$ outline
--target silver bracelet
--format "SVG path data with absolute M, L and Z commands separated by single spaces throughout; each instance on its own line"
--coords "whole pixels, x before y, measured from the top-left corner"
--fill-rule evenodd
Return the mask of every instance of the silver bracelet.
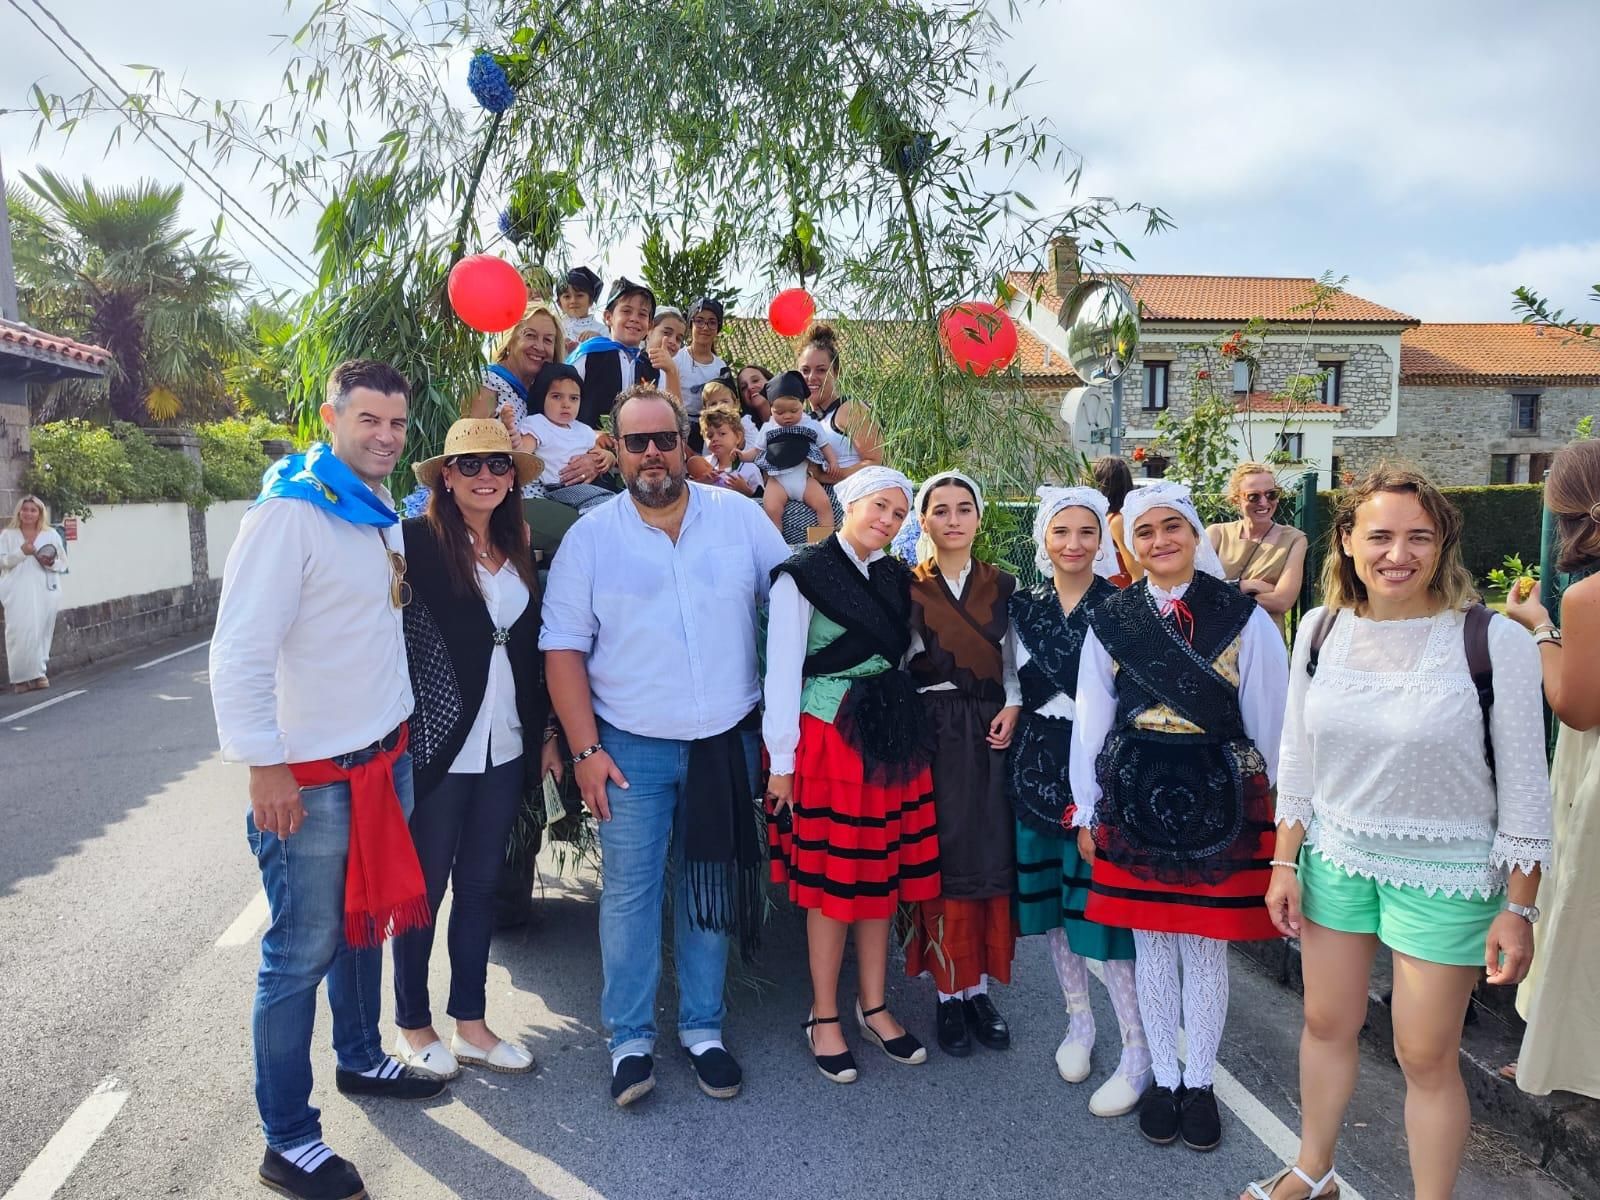
M 1299 867 L 1299 863 L 1273 859 L 1269 861 L 1269 865 L 1273 867 L 1286 867 L 1298 873 Z

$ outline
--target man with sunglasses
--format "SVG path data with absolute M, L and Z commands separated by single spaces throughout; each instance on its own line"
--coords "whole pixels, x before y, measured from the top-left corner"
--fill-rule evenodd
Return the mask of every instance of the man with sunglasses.
M 679 401 L 650 385 L 639 385 L 619 396 L 612 411 L 626 493 L 582 516 L 566 535 L 550 572 L 540 640 L 551 698 L 565 734 L 583 801 L 599 821 L 604 883 L 599 919 L 603 968 L 602 1017 L 610 1033 L 611 1095 L 620 1107 L 638 1101 L 654 1087 L 655 1007 L 661 968 L 662 905 L 666 879 L 674 879 L 674 956 L 679 998 L 677 1032 L 703 1092 L 720 1099 L 738 1094 L 743 1073 L 721 1042 L 728 935 L 738 934 L 742 953 L 752 949 L 759 927 L 763 855 L 752 808 L 759 791 L 757 608 L 766 602 L 771 572 L 790 551 L 759 507 L 733 492 L 688 482 L 686 446 L 689 421 Z
M 260 869 L 272 919 L 264 936 L 252 1021 L 256 1099 L 267 1144 L 259 1180 L 284 1195 L 316 1200 L 364 1195 L 357 1169 L 322 1143 L 319 1111 L 311 1105 L 311 1047 L 318 985 L 327 980 L 339 1092 L 411 1100 L 437 1095 L 443 1082 L 412 1072 L 383 1053 L 378 1030 L 382 938 L 428 920 L 426 890 L 406 823 L 413 797 L 406 722 L 413 708 L 400 613 L 406 597 L 401 530 L 384 482 L 406 443 L 409 384 L 388 364 L 356 359 L 333 369 L 321 413 L 331 439 L 273 464 L 228 556 L 210 655 L 211 688 L 223 758 L 249 765 L 248 841 Z

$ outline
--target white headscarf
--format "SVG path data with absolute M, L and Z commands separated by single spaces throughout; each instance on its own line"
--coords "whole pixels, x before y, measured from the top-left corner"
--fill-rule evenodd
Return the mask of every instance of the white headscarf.
M 1109 505 L 1105 497 L 1098 489 L 1084 486 L 1063 487 L 1041 486 L 1036 491 L 1039 501 L 1033 527 L 1033 537 L 1036 543 L 1035 563 L 1041 574 L 1050 578 L 1054 568 L 1044 544 L 1052 517 L 1067 507 L 1084 507 L 1094 512 L 1100 525 L 1100 544 L 1091 568 L 1095 574 L 1108 579 L 1119 573 L 1112 534 L 1108 522 Z
M 1224 580 L 1225 574 L 1221 561 L 1211 544 L 1193 503 L 1190 487 L 1180 483 L 1164 480 L 1147 486 L 1134 488 L 1123 501 L 1122 515 L 1131 548 L 1133 541 L 1133 530 L 1139 518 L 1150 509 L 1162 507 L 1168 508 L 1182 515 L 1194 528 L 1198 541 L 1195 569 Z
M 902 472 L 881 465 L 871 465 L 862 468 L 835 485 L 835 494 L 843 507 L 847 508 L 855 502 L 876 492 L 891 488 L 899 489 L 905 496 L 908 506 L 913 505 L 914 491 L 911 482 Z
M 978 484 L 967 475 L 957 470 L 948 470 L 931 475 L 917 491 L 913 503 L 913 509 L 920 517 L 924 511 L 928 496 L 936 487 L 951 483 L 963 485 L 970 490 L 975 500 L 977 513 L 981 522 L 986 504 L 982 491 Z

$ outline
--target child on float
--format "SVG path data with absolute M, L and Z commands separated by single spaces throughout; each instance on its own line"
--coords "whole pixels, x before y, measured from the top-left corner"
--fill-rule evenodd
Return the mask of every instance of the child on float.
M 557 300 L 563 315 L 564 353 L 571 353 L 580 343 L 593 337 L 606 336 L 608 332 L 607 326 L 592 314 L 592 307 L 598 301 L 602 288 L 602 279 L 585 265 L 569 269 L 557 283 Z
M 1045 934 L 1069 1014 L 1069 1029 L 1054 1054 L 1059 1075 L 1073 1085 L 1089 1078 L 1096 1029 L 1089 993 L 1089 958 L 1099 961 L 1121 1033 L 1122 1051 L 1116 1072 L 1093 1093 L 1088 1106 L 1094 1116 L 1116 1117 L 1132 1111 L 1151 1081 L 1150 1061 L 1136 993 L 1133 936 L 1129 931 L 1088 921 L 1084 914 L 1090 886 L 1092 842 L 1081 850 L 1071 822 L 1075 808 L 1068 772 L 1080 654 L 1089 626 L 1089 612 L 1118 591 L 1111 581 L 1120 573 L 1106 497 L 1094 487 L 1040 487 L 1033 531 L 1041 583 L 1013 593 L 1009 605 L 1022 707 L 1007 761 L 1007 792 L 1016 821 L 1017 917 L 1021 936 Z
M 502 418 L 511 429 L 516 450 L 538 454 L 543 467 L 536 481 L 524 488 L 524 496 L 546 498 L 584 512 L 611 498 L 615 492 L 598 484 L 562 485 L 561 474 L 574 460 L 588 455 L 598 445 L 615 466 L 615 454 L 601 443 L 602 435 L 577 419 L 581 401 L 582 382 L 575 368 L 562 363 L 549 363 L 540 369 L 528 390 L 528 401 L 536 409 L 513 424 L 509 408 L 502 411 Z
M 801 499 L 816 517 L 816 540 L 831 534 L 835 525 L 832 506 L 821 482 L 810 474 L 809 463 L 834 471 L 839 467 L 833 440 L 819 422 L 805 412 L 809 388 L 800 372 L 790 371 L 776 376 L 765 389 L 771 406 L 772 419 L 760 429 L 740 457 L 759 466 L 764 476 L 763 504 L 768 516 L 781 531 L 784 506 L 792 499 Z
M 706 402 L 698 421 L 704 445 L 704 457 L 710 469 L 703 481 L 714 486 L 725 487 L 751 497 L 760 496 L 762 489 L 762 477 L 756 465 L 743 460 L 740 453 L 744 445 L 744 430 L 739 410 L 727 388 L 715 382 L 704 385 Z
M 1015 875 L 1013 820 L 1005 794 L 1005 759 L 1021 704 L 1007 605 L 1016 588 L 1015 577 L 971 555 L 985 505 L 979 485 L 960 471 L 944 471 L 927 479 L 917 493 L 914 508 L 933 551 L 913 569 L 911 642 L 907 666 L 920 694 L 923 719 L 933 738 L 934 803 L 940 837 L 941 895 L 916 905 L 906 959 L 907 976 L 931 975 L 937 991 L 936 1032 L 940 1048 L 955 1057 L 971 1054 L 973 1039 L 994 1050 L 1008 1048 L 1011 1032 L 989 994 L 990 980 L 1009 984 L 1017 931 L 1012 910 Z
M 1277 934 L 1264 905 L 1274 836 L 1272 791 L 1287 689 L 1286 647 L 1270 617 L 1254 600 L 1228 585 L 1185 485 L 1163 481 L 1131 492 L 1122 508 L 1131 548 L 1147 575 L 1090 610 L 1075 696 L 1074 738 L 1069 769 L 1076 826 L 1089 829 L 1094 859 L 1086 915 L 1091 922 L 1134 930 L 1139 1007 L 1153 1060 L 1154 1080 L 1140 1101 L 1140 1132 L 1157 1145 L 1178 1140 L 1202 1152 L 1221 1144 L 1221 1126 L 1211 1081 L 1228 1008 L 1228 941 L 1269 939 Z M 1176 1045 L 1180 1023 L 1188 1033 L 1188 1060 L 1180 1072 Z
M 839 1025 L 838 986 L 846 939 L 854 929 L 858 976 L 855 1017 L 863 1036 L 900 1064 L 925 1063 L 927 1049 L 886 1010 L 886 979 L 891 920 L 899 903 L 936 899 L 940 892 L 938 847 L 926 735 L 911 678 L 900 666 L 910 644 L 911 576 L 904 564 L 884 553 L 909 512 L 913 487 L 898 471 L 873 464 L 849 477 L 837 488 L 845 515 L 839 534 L 801 550 L 775 570 L 769 604 L 763 735 L 770 761 L 767 802 L 773 880 L 787 884 L 791 900 L 807 910 L 807 938 L 813 1002 L 804 1030 L 818 1069 L 830 1082 L 854 1083 L 858 1069 Z

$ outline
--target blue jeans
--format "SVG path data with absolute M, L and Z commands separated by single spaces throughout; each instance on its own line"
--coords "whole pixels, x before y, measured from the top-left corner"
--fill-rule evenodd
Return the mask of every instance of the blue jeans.
M 436 918 L 448 883 L 453 893 L 447 937 L 451 976 L 447 1013 L 458 1021 L 484 1019 L 486 971 L 495 916 L 495 890 L 522 795 L 525 758 L 519 757 L 477 773 L 450 773 L 430 792 L 418 798 L 411 814 L 410 827 L 426 883 L 430 911 Z M 406 1030 L 423 1029 L 433 1024 L 428 991 L 429 962 L 435 938 L 435 925 L 431 923 L 396 937 L 393 944 L 397 1025 Z
M 636 736 L 601 721 L 598 728 L 604 746 L 630 785 L 626 791 L 608 783 L 611 821 L 599 823 L 603 881 L 599 918 L 603 973 L 601 1016 L 611 1035 L 608 1045 L 613 1054 L 653 1053 L 656 1035 L 655 1008 L 661 971 L 662 907 L 670 859 L 674 880 L 674 952 L 679 1001 L 678 1038 L 685 1047 L 720 1034 L 724 1013 L 724 987 L 728 947 L 727 935 L 694 926 L 683 861 L 683 842 L 690 742 Z M 743 735 L 753 784 L 759 765 L 758 734 Z
M 311 1047 L 318 984 L 326 977 L 332 1020 L 332 1041 L 339 1068 L 362 1073 L 380 1065 L 385 1059 L 378 1030 L 382 960 L 380 948 L 354 950 L 344 938 L 344 895 L 349 836 L 350 790 L 346 782 L 301 789 L 306 818 L 300 829 L 287 839 L 257 829 L 252 817 L 247 817 L 247 835 L 260 869 L 272 919 L 261 943 L 261 963 L 252 1018 L 256 1100 L 268 1146 L 281 1152 L 321 1137 L 320 1112 L 309 1103 L 312 1086 Z M 403 753 L 394 764 L 395 791 L 407 816 L 412 806 L 411 758 Z M 372 757 L 363 752 L 335 759 L 344 768 Z

